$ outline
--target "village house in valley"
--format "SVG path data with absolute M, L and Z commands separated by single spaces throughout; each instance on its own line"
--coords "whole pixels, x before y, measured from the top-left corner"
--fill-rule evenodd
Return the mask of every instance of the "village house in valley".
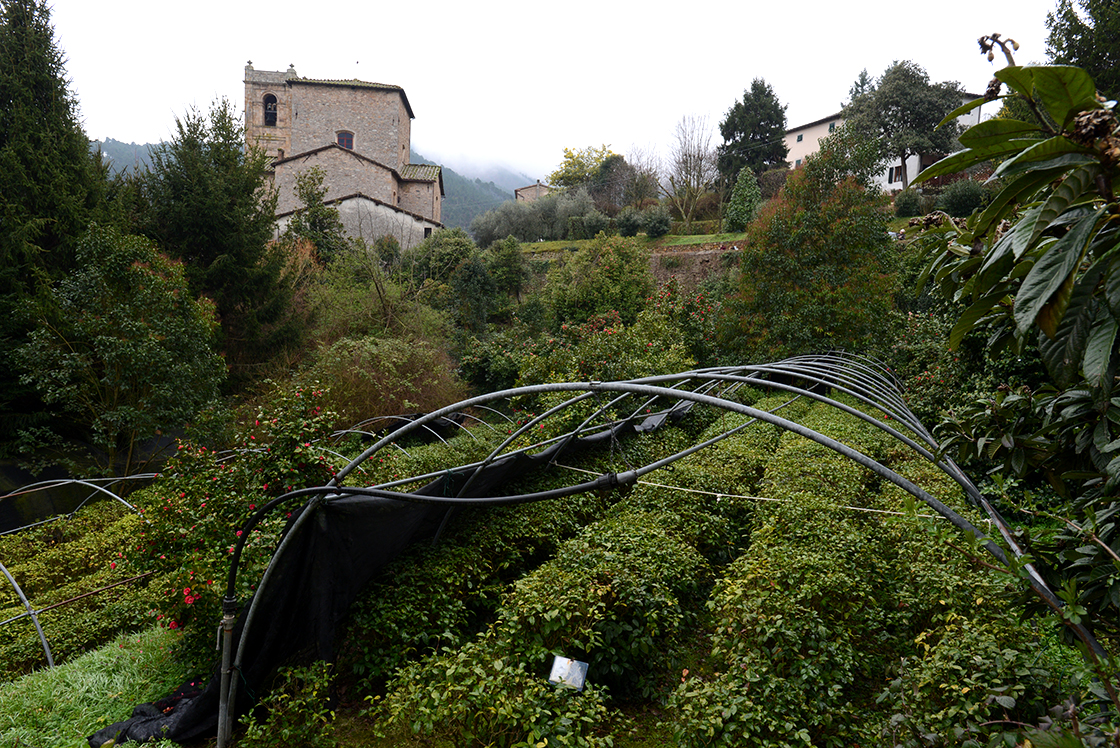
M 326 202 L 336 207 L 349 234 L 372 242 L 385 235 L 395 236 L 404 249 L 416 244 L 441 227 L 441 207 L 444 194 L 441 166 L 410 164 L 410 137 L 413 112 L 404 90 L 398 86 L 353 80 L 324 80 L 300 78 L 292 66 L 286 72 L 255 70 L 250 63 L 245 68 L 245 117 L 248 143 L 264 149 L 273 160 L 271 178 L 278 192 L 277 218 L 280 231 L 300 205 L 295 190 L 297 174 L 316 166 L 325 172 Z
M 817 152 L 820 147 L 820 141 L 836 130 L 844 121 L 841 112 L 786 130 L 784 141 L 787 150 L 787 160 L 791 168 L 796 169 L 801 167 L 809 156 Z M 902 172 L 902 164 L 897 158 L 887 164 L 877 178 L 878 185 L 888 190 L 901 190 L 903 185 Z M 944 157 L 945 153 L 930 153 L 912 156 L 907 160 L 906 169 L 911 180 L 924 169 Z M 964 130 L 992 116 L 993 107 L 985 108 L 981 106 L 957 118 Z M 973 94 L 965 94 L 962 103 L 968 103 L 980 97 Z

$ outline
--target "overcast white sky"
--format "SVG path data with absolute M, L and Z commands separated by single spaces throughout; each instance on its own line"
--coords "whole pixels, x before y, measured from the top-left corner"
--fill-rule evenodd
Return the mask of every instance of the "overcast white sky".
M 666 152 L 682 115 L 706 116 L 712 130 L 756 76 L 768 81 L 787 108 L 787 124 L 792 127 L 836 113 L 862 68 L 876 77 L 895 60 L 910 59 L 925 67 L 933 81 L 957 80 L 970 92 L 982 93 L 995 68 L 978 53 L 976 38 L 996 31 L 1020 41 L 1019 64 L 1045 60 L 1045 17 L 1057 0 L 941 0 L 937 2 L 791 0 L 762 2 L 748 0 L 620 2 L 613 0 L 356 2 L 196 0 L 189 4 L 142 0 L 54 0 L 52 17 L 89 138 L 145 143 L 172 137 L 175 117 L 225 96 L 243 110 L 243 69 L 249 59 L 258 70 L 284 70 L 293 63 L 301 77 L 352 78 L 403 86 L 414 109 L 413 147 L 426 157 L 459 170 L 472 163 L 506 163 L 534 179 L 543 178 L 561 162 L 563 148 L 606 144 L 624 155 L 636 147 Z

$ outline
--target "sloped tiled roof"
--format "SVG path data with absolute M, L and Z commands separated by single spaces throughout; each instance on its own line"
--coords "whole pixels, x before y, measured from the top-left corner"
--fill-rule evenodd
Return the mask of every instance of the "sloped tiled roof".
M 396 85 L 362 81 L 357 79 L 314 79 L 302 78 L 288 78 L 288 84 L 300 84 L 363 88 L 392 91 L 399 92 L 410 117 L 416 118 L 403 88 Z
M 404 164 L 400 170 L 400 175 L 403 179 L 421 181 L 438 181 L 441 175 L 441 167 L 437 165 L 419 164 Z

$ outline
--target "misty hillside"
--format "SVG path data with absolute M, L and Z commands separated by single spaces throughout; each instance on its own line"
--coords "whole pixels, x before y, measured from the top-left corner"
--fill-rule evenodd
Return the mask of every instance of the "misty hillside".
M 486 181 L 476 176 L 464 176 L 445 166 L 443 172 L 445 194 L 442 207 L 442 219 L 446 226 L 468 229 L 474 217 L 489 210 L 506 201 L 513 199 L 513 190 L 531 183 L 530 178 L 501 167 L 487 167 L 484 174 L 490 178 Z M 124 143 L 108 137 L 105 141 L 91 141 L 91 150 L 100 147 L 103 158 L 107 163 L 111 172 L 117 173 L 134 168 L 148 169 L 150 162 L 149 151 L 153 144 Z M 412 163 L 431 164 L 435 163 L 412 150 L 411 159 Z
M 101 148 L 103 161 L 107 163 L 111 173 L 118 173 L 135 167 L 146 169 L 150 166 L 150 157 L 149 152 L 152 145 L 148 144 L 124 143 L 108 137 L 105 141 L 91 141 L 91 149 Z

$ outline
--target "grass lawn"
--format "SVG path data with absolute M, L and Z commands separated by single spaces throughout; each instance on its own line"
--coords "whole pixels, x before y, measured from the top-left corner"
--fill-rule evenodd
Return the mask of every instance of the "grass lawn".
M 163 697 L 179 686 L 186 676 L 182 666 L 169 655 L 169 648 L 177 634 L 162 627 L 154 627 L 140 633 L 124 635 L 102 647 L 55 668 L 36 672 L 0 686 L 0 745 L 42 748 L 88 748 L 86 737 L 109 724 L 129 718 L 135 705 Z M 166 741 L 148 744 L 156 748 L 176 748 L 176 744 Z

